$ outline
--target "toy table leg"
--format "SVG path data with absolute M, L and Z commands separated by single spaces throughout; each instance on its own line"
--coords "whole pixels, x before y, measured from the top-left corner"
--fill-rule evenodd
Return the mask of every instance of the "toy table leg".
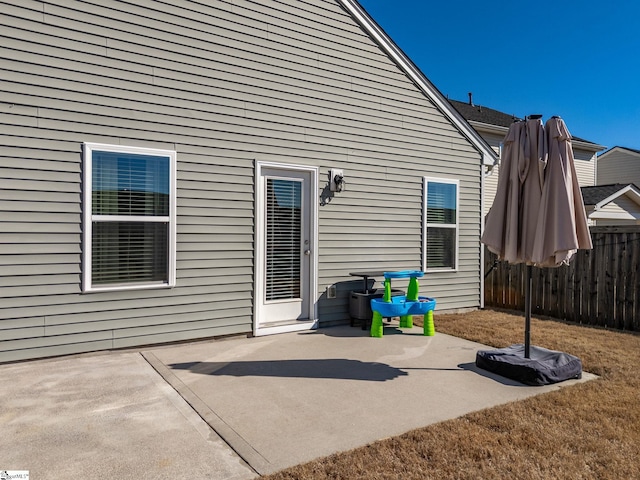
M 379 338 L 383 337 L 383 318 L 380 312 L 373 311 L 371 327 L 371 336 Z M 391 301 L 391 281 L 389 278 L 385 278 L 384 285 L 385 292 L 384 293 L 383 300 L 388 303 L 392 302 Z
M 419 286 L 417 278 L 411 276 L 407 290 L 406 301 L 417 301 L 419 296 Z M 413 315 L 405 315 L 400 318 L 400 328 L 413 328 Z
M 383 319 L 381 313 L 374 311 L 372 316 L 371 333 L 371 337 L 382 338 L 383 336 Z
M 423 332 L 424 336 L 434 336 L 435 334 L 435 328 L 433 318 L 433 310 L 429 310 L 424 316 L 423 328 Z

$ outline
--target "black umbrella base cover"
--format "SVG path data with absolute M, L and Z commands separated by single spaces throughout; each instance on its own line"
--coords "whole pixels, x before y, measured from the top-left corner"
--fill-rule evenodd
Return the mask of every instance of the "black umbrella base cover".
M 582 364 L 579 358 L 563 352 L 554 351 L 531 345 L 530 350 L 530 358 L 525 358 L 525 348 L 523 344 L 516 344 L 505 348 L 494 350 L 481 350 L 476 353 L 476 366 L 480 368 L 517 381 L 527 385 L 539 386 L 557 383 L 571 379 L 580 379 L 582 375 Z

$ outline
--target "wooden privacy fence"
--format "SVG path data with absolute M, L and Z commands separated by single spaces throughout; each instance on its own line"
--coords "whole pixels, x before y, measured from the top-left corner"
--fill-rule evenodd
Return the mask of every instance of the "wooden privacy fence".
M 532 268 L 532 313 L 544 315 L 573 322 L 631 331 L 640 331 L 640 227 L 590 227 L 594 250 L 579 250 L 569 265 L 556 268 Z M 524 290 L 526 268 L 524 264 L 512 265 L 502 261 L 496 262 L 496 256 L 485 248 L 485 306 L 525 311 Z

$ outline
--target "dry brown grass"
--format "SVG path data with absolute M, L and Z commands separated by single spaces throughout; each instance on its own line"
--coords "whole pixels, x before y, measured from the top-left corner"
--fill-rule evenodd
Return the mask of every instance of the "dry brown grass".
M 269 480 L 302 479 L 436 479 L 440 480 L 487 479 L 640 479 L 640 375 L 636 372 L 640 365 L 640 336 L 613 331 L 566 324 L 558 321 L 533 318 L 532 323 L 532 344 L 571 353 L 581 358 L 584 370 L 599 375 L 600 379 L 475 413 L 420 429 L 363 447 L 306 463 L 263 478 Z M 490 310 L 464 314 L 435 316 L 437 331 L 496 347 L 522 342 L 524 320 L 521 315 Z

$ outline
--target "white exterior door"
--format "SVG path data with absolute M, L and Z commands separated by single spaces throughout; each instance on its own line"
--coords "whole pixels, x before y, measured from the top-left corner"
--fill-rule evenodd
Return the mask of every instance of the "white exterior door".
M 258 164 L 256 210 L 257 216 L 256 227 L 256 318 L 255 327 L 256 335 L 313 328 L 317 325 L 315 317 L 316 225 L 316 206 L 317 178 L 315 169 L 289 167 L 269 164 Z

